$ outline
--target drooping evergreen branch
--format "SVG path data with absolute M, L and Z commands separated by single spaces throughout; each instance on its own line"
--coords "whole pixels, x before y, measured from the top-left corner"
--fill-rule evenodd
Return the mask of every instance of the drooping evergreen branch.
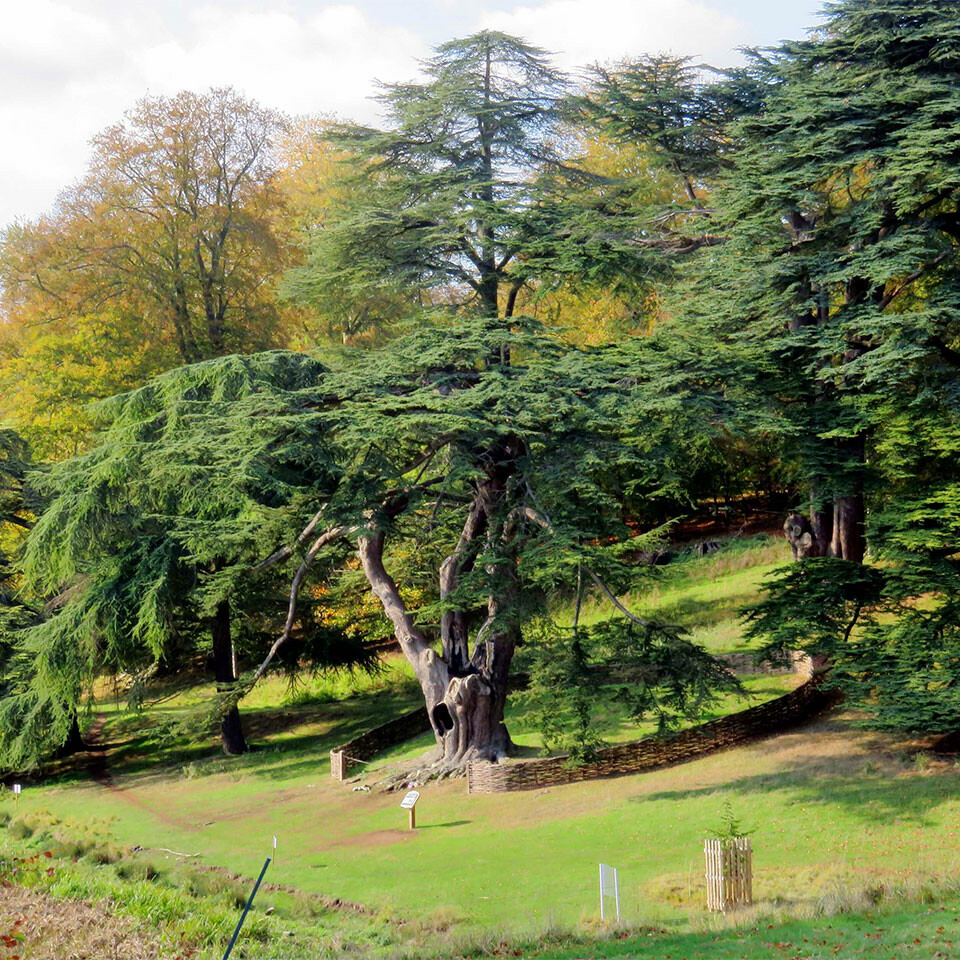
M 289 638 L 296 617 L 297 603 L 302 582 L 318 552 L 329 543 L 349 533 L 350 529 L 344 526 L 335 526 L 325 531 L 311 545 L 296 572 L 291 585 L 286 619 L 282 633 L 273 643 L 264 659 L 251 678 L 250 687 L 262 677 L 279 650 Z

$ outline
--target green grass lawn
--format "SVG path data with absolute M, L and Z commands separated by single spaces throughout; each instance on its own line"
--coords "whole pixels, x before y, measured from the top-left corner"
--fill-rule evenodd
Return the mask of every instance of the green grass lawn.
M 718 823 L 726 799 L 753 831 L 757 867 L 756 894 L 765 903 L 815 904 L 831 883 L 848 890 L 953 875 L 958 866 L 957 837 L 960 833 L 960 777 L 954 766 L 932 761 L 925 770 L 889 740 L 856 730 L 849 719 L 822 721 L 810 728 L 665 770 L 519 794 L 468 796 L 462 781 L 436 783 L 423 788 L 416 832 L 407 831 L 397 795 L 352 792 L 351 785 L 331 782 L 325 749 L 341 735 L 337 703 L 318 708 L 307 723 L 269 738 L 269 748 L 239 759 L 198 758 L 179 768 L 115 770 L 114 790 L 77 778 L 25 791 L 21 810 L 47 810 L 65 820 L 104 822 L 116 843 L 202 854 L 203 861 L 252 876 L 276 835 L 281 839 L 274 878 L 302 890 L 389 908 L 406 917 L 429 918 L 437 912 L 454 914 L 465 926 L 477 930 L 521 922 L 574 924 L 595 914 L 595 864 L 602 859 L 621 868 L 625 916 L 632 922 L 687 922 L 701 915 L 700 863 L 703 836 Z
M 741 609 L 759 598 L 762 582 L 774 569 L 790 561 L 790 550 L 784 538 L 759 535 L 755 537 L 725 540 L 719 553 L 698 559 L 689 552 L 680 554 L 675 562 L 661 567 L 648 568 L 640 579 L 640 585 L 620 599 L 640 616 L 685 626 L 689 631 L 691 639 L 715 653 L 734 652 L 749 649 L 742 636 Z M 581 615 L 582 622 L 591 623 L 611 617 L 611 606 L 599 596 L 592 596 L 585 602 Z M 572 619 L 572 609 L 565 607 L 557 611 L 559 618 Z
M 547 956 L 826 956 L 845 937 L 863 936 L 852 956 L 910 956 L 887 937 L 880 953 L 865 911 L 905 909 L 898 932 L 922 927 L 925 956 L 940 936 L 914 901 L 955 896 L 960 854 L 960 768 L 917 752 L 917 745 L 866 732 L 848 715 L 822 720 L 794 732 L 663 770 L 516 794 L 469 796 L 462 781 L 437 782 L 422 788 L 416 832 L 408 831 L 398 795 L 359 791 L 329 778 L 329 747 L 420 702 L 405 665 L 393 661 L 384 675 L 319 679 L 296 690 L 272 679 L 243 704 L 248 726 L 260 749 L 242 758 L 221 758 L 212 739 L 193 745 L 155 740 L 161 719 L 183 712 L 201 692 L 161 702 L 138 717 L 105 702 L 109 738 L 127 741 L 111 751 L 112 786 L 91 782 L 81 765 L 23 793 L 19 814 L 58 817 L 67 831 L 99 823 L 112 844 L 144 847 L 144 856 L 158 856 L 159 847 L 200 856 L 196 860 L 250 877 L 258 871 L 275 835 L 280 839 L 272 880 L 300 892 L 368 904 L 390 931 L 376 927 L 375 941 L 392 950 L 424 933 L 490 943 L 508 934 L 517 942 L 533 936 Z M 732 555 L 692 562 L 634 600 L 645 611 L 683 608 L 704 628 L 711 603 L 754 594 L 764 571 L 781 560 L 778 545 L 759 543 Z M 727 800 L 752 834 L 757 906 L 744 920 L 742 936 L 721 928 L 703 910 L 702 845 Z M 599 860 L 619 867 L 625 922 L 657 928 L 656 948 L 590 938 L 598 917 L 596 873 Z M 543 932 L 557 925 L 586 932 L 582 952 L 553 952 Z M 796 678 L 760 676 L 747 680 L 759 697 L 775 696 Z M 524 727 L 523 707 L 513 706 L 509 718 L 517 740 L 533 750 L 538 734 Z M 615 715 L 607 719 L 610 740 L 638 735 Z M 854 908 L 862 919 L 822 920 L 822 914 Z M 415 741 L 395 751 L 394 758 L 416 752 L 427 744 Z M 451 939 L 440 955 L 449 956 L 460 947 Z M 367 919 L 362 943 L 372 949 Z M 13 815 L 13 804 L 5 798 L 0 810 Z M 835 922 L 836 935 L 821 932 Z

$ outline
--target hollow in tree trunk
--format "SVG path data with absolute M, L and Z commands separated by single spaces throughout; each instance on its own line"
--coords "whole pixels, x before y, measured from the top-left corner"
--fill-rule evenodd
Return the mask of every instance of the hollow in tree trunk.
M 218 605 L 211 626 L 215 675 L 218 692 L 229 688 L 236 680 L 230 622 L 230 606 L 228 601 L 221 601 Z M 244 736 L 238 707 L 234 704 L 221 720 L 221 740 L 224 753 L 231 755 L 238 755 L 247 751 L 248 747 Z

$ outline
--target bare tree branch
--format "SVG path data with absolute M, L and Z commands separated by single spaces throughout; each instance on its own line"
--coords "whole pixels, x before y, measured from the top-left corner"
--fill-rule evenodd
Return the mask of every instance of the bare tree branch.
M 904 289 L 945 260 L 953 252 L 952 248 L 948 248 L 940 253 L 933 261 L 919 268 L 910 274 L 899 284 L 879 301 L 878 307 L 882 312 Z
M 350 532 L 349 528 L 342 526 L 336 526 L 327 530 L 316 539 L 307 552 L 294 577 L 291 585 L 287 616 L 283 632 L 272 645 L 266 657 L 252 677 L 251 686 L 257 682 L 264 673 L 280 648 L 289 638 L 295 620 L 299 591 L 304 577 L 320 549 L 333 540 L 346 535 Z

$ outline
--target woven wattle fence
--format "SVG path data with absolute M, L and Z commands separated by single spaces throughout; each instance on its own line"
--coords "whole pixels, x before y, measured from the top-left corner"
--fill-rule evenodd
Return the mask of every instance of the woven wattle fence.
M 467 769 L 469 793 L 495 793 L 534 789 L 622 774 L 630 774 L 687 760 L 784 731 L 831 708 L 841 697 L 836 690 L 822 688 L 823 676 L 815 676 L 788 694 L 751 708 L 680 732 L 667 738 L 652 737 L 601 749 L 595 761 L 577 766 L 570 765 L 568 756 L 526 761 L 517 760 L 495 763 L 471 761 Z
M 432 729 L 426 707 L 421 707 L 380 725 L 332 749 L 330 755 L 331 778 L 343 781 L 352 768 L 373 758 L 379 753 Z M 789 665 L 756 664 L 752 653 L 722 655 L 731 670 L 740 673 L 778 673 L 795 672 L 810 675 L 813 666 L 806 654 L 799 652 L 792 655 Z M 598 683 L 629 682 L 630 674 L 615 666 L 600 666 L 592 669 Z M 523 689 L 529 684 L 529 677 L 524 674 L 517 674 L 510 677 L 509 685 L 511 690 Z M 611 748 L 601 754 L 650 743 L 662 745 L 666 741 L 651 739 Z M 475 792 L 498 792 L 529 788 L 525 786 L 511 786 L 487 788 L 479 786 Z M 472 767 L 490 766 L 499 772 L 505 765 L 471 764 L 468 768 L 468 778 Z M 533 761 L 529 764 L 552 763 L 558 759 L 562 766 L 567 758 L 554 758 L 546 761 Z M 571 779 L 587 779 L 607 774 L 593 774 L 589 776 Z M 485 774 L 479 771 L 475 775 L 480 783 Z M 655 766 L 667 761 L 653 761 L 649 766 Z M 615 770 L 611 773 L 634 772 L 631 770 Z M 707 724 L 697 730 L 709 728 L 712 724 Z M 750 710 L 734 716 L 750 714 Z M 553 782 L 572 782 L 568 779 Z M 494 779 L 499 782 L 499 773 Z M 534 783 L 531 788 L 541 784 Z
M 331 776 L 337 780 L 343 780 L 351 768 L 359 762 L 367 761 L 382 751 L 406 741 L 432 729 L 426 707 L 421 707 L 374 728 L 331 750 Z

